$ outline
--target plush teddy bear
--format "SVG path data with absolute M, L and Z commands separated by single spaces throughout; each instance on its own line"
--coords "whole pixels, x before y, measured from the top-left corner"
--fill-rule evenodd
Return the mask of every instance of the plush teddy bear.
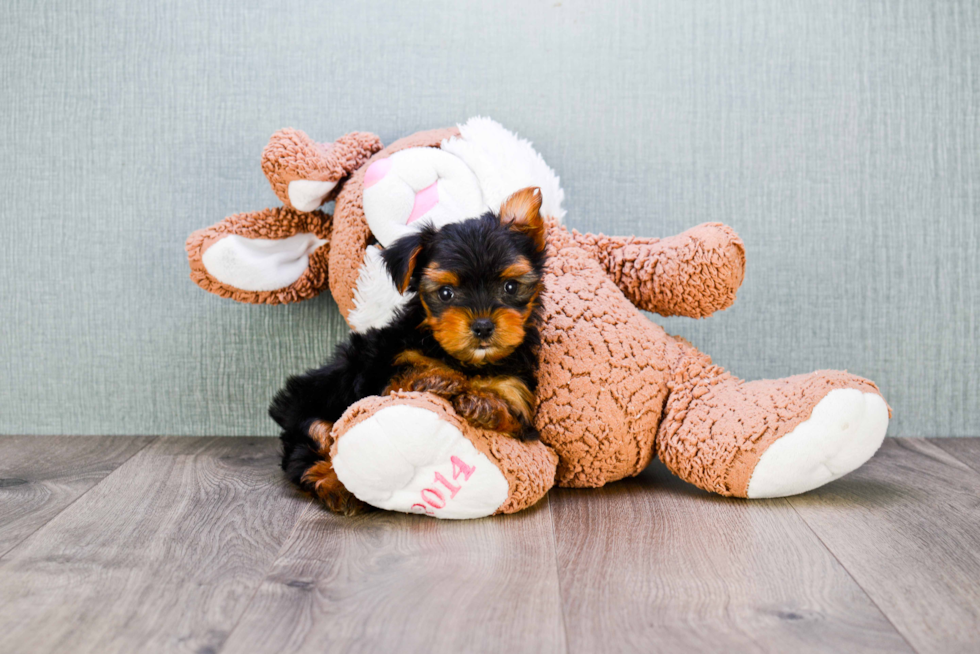
M 544 284 L 536 423 L 542 440 L 528 443 L 468 425 L 443 399 L 426 393 L 400 393 L 358 401 L 334 425 L 316 423 L 310 429 L 343 484 L 357 499 L 380 508 L 452 518 L 470 518 L 518 511 L 538 501 L 552 486 L 595 487 L 641 472 L 656 454 L 674 474 L 700 488 L 726 496 L 753 498 L 786 496 L 811 490 L 856 469 L 875 453 L 886 432 L 890 411 L 874 383 L 842 371 L 822 371 L 776 380 L 746 382 L 725 371 L 685 340 L 668 334 L 639 311 L 702 318 L 729 307 L 743 278 L 745 258 L 742 241 L 729 226 L 709 222 L 667 239 L 580 234 L 563 226 L 563 193 L 557 177 L 530 144 L 487 118 L 475 118 L 458 127 L 416 133 L 383 148 L 377 136 L 352 132 L 331 144 L 318 144 L 299 131 L 287 129 L 274 134 L 262 156 L 263 169 L 284 207 L 237 215 L 191 235 L 186 243 L 193 280 L 208 291 L 243 302 L 275 304 L 309 299 L 328 286 L 350 328 L 362 331 L 385 324 L 405 301 L 381 266 L 380 250 L 426 221 L 439 225 L 496 210 L 511 193 L 526 186 L 540 187 L 549 258 Z M 333 217 L 317 209 L 330 199 L 336 199 Z

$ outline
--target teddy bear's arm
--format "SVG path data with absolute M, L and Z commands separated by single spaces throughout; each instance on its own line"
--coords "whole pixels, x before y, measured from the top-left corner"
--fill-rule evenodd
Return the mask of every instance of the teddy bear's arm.
M 705 223 L 675 236 L 662 239 L 635 237 L 614 237 L 573 232 L 577 244 L 593 254 L 600 262 L 617 285 L 636 307 L 666 316 L 706 317 L 731 305 L 744 276 L 745 257 L 743 243 L 733 229 L 720 223 Z

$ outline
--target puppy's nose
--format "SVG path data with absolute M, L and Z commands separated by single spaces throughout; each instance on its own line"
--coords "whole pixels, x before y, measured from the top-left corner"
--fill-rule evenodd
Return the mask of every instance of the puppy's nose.
M 472 322 L 471 329 L 474 335 L 481 340 L 489 338 L 494 332 L 494 322 L 488 318 L 480 318 Z

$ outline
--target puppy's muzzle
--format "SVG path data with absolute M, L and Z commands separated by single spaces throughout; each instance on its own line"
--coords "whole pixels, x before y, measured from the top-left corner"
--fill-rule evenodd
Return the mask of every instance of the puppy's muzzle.
M 471 331 L 475 337 L 481 340 L 487 340 L 494 334 L 495 328 L 494 322 L 488 318 L 478 318 L 471 323 Z

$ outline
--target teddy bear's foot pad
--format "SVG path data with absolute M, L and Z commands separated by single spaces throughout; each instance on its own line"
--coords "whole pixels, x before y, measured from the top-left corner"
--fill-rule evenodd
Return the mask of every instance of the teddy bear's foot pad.
M 332 461 L 335 472 L 345 487 L 359 499 L 378 508 L 451 519 L 477 518 L 491 515 L 508 499 L 509 485 L 501 471 L 463 435 L 461 431 L 432 411 L 420 407 L 400 405 L 387 407 L 355 425 L 340 437 Z
M 869 460 L 881 445 L 888 425 L 888 407 L 880 395 L 850 388 L 832 390 L 814 407 L 808 420 L 798 425 L 792 432 L 772 443 L 759 460 L 750 479 L 747 492 L 748 498 L 768 498 L 789 496 L 809 491 L 844 476 Z

